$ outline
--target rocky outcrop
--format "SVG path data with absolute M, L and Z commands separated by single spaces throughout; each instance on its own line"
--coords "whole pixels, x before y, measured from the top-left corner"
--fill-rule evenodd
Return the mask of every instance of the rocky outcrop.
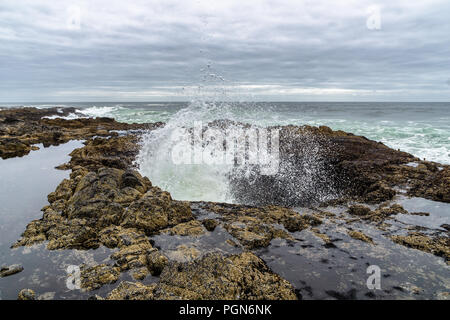
M 254 207 L 238 205 L 215 203 L 199 203 L 199 208 L 221 215 L 216 221 L 220 221 L 225 229 L 247 249 L 253 249 L 263 247 L 267 247 L 273 238 L 278 238 L 290 240 L 293 237 L 286 231 L 293 232 L 300 231 L 313 226 L 319 225 L 321 221 L 318 217 L 298 213 L 291 209 L 276 206 Z
M 353 200 L 373 204 L 393 199 L 397 193 L 396 188 L 407 189 L 410 195 L 423 197 L 437 201 L 450 202 L 450 166 L 421 160 L 407 153 L 391 149 L 382 143 L 341 131 L 334 131 L 327 127 L 293 126 L 269 127 L 268 130 L 279 130 L 279 171 L 272 175 L 257 174 L 258 170 L 254 170 L 254 175 L 234 174 L 232 181 L 233 193 L 239 202 L 258 205 L 271 204 L 286 206 L 317 205 L 331 200 L 339 202 Z M 417 165 L 407 165 L 413 162 Z
M 343 227 L 343 223 L 366 223 L 381 225 L 398 215 L 408 213 L 401 206 L 385 202 L 396 196 L 398 187 L 406 189 L 409 194 L 448 202 L 448 167 L 421 161 L 408 154 L 390 149 L 382 144 L 340 131 L 333 131 L 326 127 L 281 127 L 280 146 L 281 170 L 279 175 L 271 176 L 255 175 L 250 182 L 245 175 L 233 175 L 231 183 L 234 194 L 246 205 L 205 202 L 187 202 L 174 200 L 169 193 L 153 185 L 148 178 L 141 176 L 132 165 L 138 151 L 139 135 L 134 133 L 119 136 L 114 130 L 152 129 L 160 125 L 135 125 L 121 124 L 107 118 L 70 120 L 56 119 L 43 119 L 39 112 L 31 110 L 31 116 L 17 112 L 15 118 L 3 115 L 0 125 L 0 156 L 16 156 L 28 153 L 35 143 L 55 144 L 74 139 L 87 139 L 84 147 L 75 150 L 70 154 L 71 160 L 59 168 L 71 170 L 70 177 L 62 181 L 48 197 L 49 204 L 42 209 L 42 219 L 31 221 L 14 247 L 25 246 L 46 241 L 47 249 L 93 249 L 103 246 L 114 249 L 109 261 L 97 265 L 81 266 L 81 285 L 84 290 L 95 290 L 107 284 L 116 286 L 106 298 L 111 299 L 297 299 L 291 284 L 272 271 L 255 253 L 268 249 L 276 241 L 292 245 L 307 234 L 320 239 L 320 249 L 336 248 L 336 233 L 342 232 L 349 241 L 364 241 L 376 247 L 378 243 L 361 231 Z M 396 243 L 448 258 L 448 237 L 430 237 L 424 234 L 390 236 Z M 296 204 L 322 204 L 339 203 L 344 207 L 345 221 L 330 227 L 338 218 L 336 214 L 322 210 L 310 210 L 307 214 L 287 208 Z M 216 234 L 220 234 L 218 248 L 203 250 L 195 244 L 203 239 L 210 239 Z M 148 285 L 137 282 L 118 282 L 124 272 L 128 272 L 135 281 L 142 281 L 150 275 L 157 277 L 156 283 Z M 158 237 L 174 243 L 173 248 L 160 248 L 152 241 Z M 418 166 L 407 165 L 414 160 Z
M 9 266 L 2 266 L 0 269 L 0 278 L 6 277 L 9 276 L 22 272 L 24 269 L 21 265 L 17 264 Z
M 97 136 L 109 137 L 118 135 L 117 130 L 150 130 L 159 127 L 163 123 L 147 124 L 134 124 L 120 123 L 110 118 L 83 118 L 71 120 L 67 120 L 59 118 L 51 119 L 43 117 L 56 116 L 66 116 L 77 111 L 73 108 L 50 108 L 46 109 L 28 108 L 21 108 L 19 109 L 8 109 L 0 110 L 0 158 L 4 159 L 19 156 L 23 156 L 38 148 L 36 144 L 42 144 L 46 147 L 53 145 L 58 145 L 75 139 L 79 140 L 84 139 L 88 139 Z
M 30 223 L 22 237 L 15 246 L 28 245 L 48 239 L 48 249 L 71 248 L 79 248 L 84 249 L 95 248 L 102 244 L 108 246 L 127 229 L 132 233 L 135 229 L 146 234 L 155 233 L 163 229 L 192 219 L 191 209 L 187 203 L 172 200 L 169 193 L 161 191 L 158 187 L 154 187 L 148 179 L 141 177 L 139 173 L 135 171 L 101 167 L 96 171 L 89 171 L 80 167 L 74 169 L 70 179 L 64 180 L 48 198 L 50 204 L 43 208 L 44 213 L 43 218 Z M 111 227 L 121 227 L 121 229 L 111 229 Z M 113 233 L 106 237 L 105 232 Z M 128 238 L 133 239 L 133 235 Z
M 353 230 L 349 230 L 351 231 L 348 231 L 348 235 L 353 238 L 356 239 L 372 244 L 373 244 L 373 242 L 372 238 L 366 235 L 360 231 Z
M 450 262 L 450 238 L 447 236 L 429 236 L 419 232 L 413 232 L 405 236 L 397 235 L 391 236 L 392 240 L 397 243 L 405 246 L 427 252 L 440 256 L 444 257 L 448 265 Z
M 234 255 L 226 257 L 219 254 L 208 254 L 199 260 L 185 263 L 172 262 L 165 268 L 161 274 L 159 283 L 147 286 L 137 283 L 122 282 L 118 287 L 109 294 L 108 299 L 133 299 L 138 300 L 155 299 L 172 300 L 170 299 L 233 300 L 241 299 L 246 300 L 272 300 L 276 299 L 293 300 L 297 299 L 291 284 L 272 272 L 261 259 L 248 251 L 239 255 Z
M 18 295 L 18 300 L 23 300 L 21 301 L 30 300 L 35 300 L 36 298 L 35 292 L 33 290 L 29 289 L 24 289 L 20 291 Z

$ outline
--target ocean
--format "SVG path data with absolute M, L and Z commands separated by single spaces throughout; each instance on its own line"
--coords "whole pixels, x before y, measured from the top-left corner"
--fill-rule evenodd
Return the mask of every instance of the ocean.
M 144 137 L 137 163 L 141 173 L 149 177 L 153 183 L 170 192 L 175 199 L 184 200 L 194 200 L 234 202 L 233 197 L 228 193 L 229 189 L 227 176 L 229 168 L 201 165 L 178 166 L 173 164 L 167 153 L 170 135 L 178 126 L 191 125 L 200 120 L 205 123 L 217 119 L 228 119 L 263 126 L 292 124 L 297 125 L 328 126 L 335 130 L 341 130 L 363 136 L 376 141 L 380 141 L 392 148 L 408 152 L 419 158 L 450 165 L 450 103 L 412 102 L 217 102 L 196 101 L 189 102 L 165 102 L 119 103 L 115 102 L 101 103 L 44 103 L 4 104 L 0 107 L 9 107 L 28 106 L 40 108 L 57 107 L 75 107 L 78 114 L 71 114 L 65 118 L 90 117 L 112 117 L 118 121 L 132 123 L 156 122 L 161 121 L 168 124 L 156 134 L 151 134 Z
M 443 163 L 450 163 L 450 103 L 420 103 L 268 102 L 238 103 L 194 101 L 189 103 L 174 102 L 130 103 L 52 103 L 4 104 L 0 107 L 34 106 L 39 108 L 58 107 L 75 107 L 77 111 L 66 118 L 109 116 L 124 122 L 167 122 L 164 127 L 144 134 L 136 161 L 140 172 L 151 180 L 152 184 L 170 192 L 174 200 L 197 200 L 238 203 L 230 192 L 228 177 L 232 171 L 227 167 L 201 164 L 175 165 L 170 157 L 171 135 L 176 128 L 198 121 L 206 122 L 216 119 L 229 119 L 262 126 L 295 124 L 324 125 L 382 142 L 391 147 L 409 152 L 418 157 Z M 366 299 L 370 296 L 364 296 L 366 270 L 368 264 L 380 265 L 389 277 L 383 278 L 383 288 L 392 288 L 377 298 L 409 297 L 409 291 L 391 289 L 416 286 L 421 288 L 421 295 L 414 298 L 435 298 L 448 291 L 448 266 L 441 258 L 413 249 L 408 249 L 387 239 L 385 234 L 370 224 L 352 225 L 364 230 L 377 245 L 352 240 L 334 224 L 324 223 L 325 231 L 335 239 L 348 239 L 338 243 L 343 249 L 333 251 L 332 259 L 328 259 L 330 252 L 323 250 L 323 241 L 307 230 L 303 231 L 300 242 L 287 246 L 285 240 L 275 238 L 268 247 L 255 251 L 273 271 L 283 276 L 297 288 L 305 288 L 305 278 L 314 289 L 314 295 L 302 292 L 305 299 L 328 299 L 333 291 L 347 291 L 354 287 L 359 289 L 357 298 Z M 47 196 L 69 172 L 55 169 L 59 165 L 70 160 L 69 154 L 73 149 L 82 147 L 82 141 L 71 141 L 66 144 L 39 149 L 24 157 L 0 160 L 0 249 L 0 261 L 6 265 L 20 263 L 25 269 L 16 276 L 2 278 L 0 286 L 0 299 L 16 299 L 18 292 L 25 287 L 35 290 L 41 299 L 87 299 L 93 293 L 67 289 L 67 266 L 74 265 L 108 263 L 113 250 L 103 246 L 95 250 L 47 250 L 44 243 L 29 247 L 10 249 L 11 244 L 15 242 L 31 220 L 42 218 L 41 207 L 47 204 Z M 402 228 L 414 225 L 436 229 L 448 221 L 449 204 L 418 198 L 400 196 L 392 200 L 411 212 L 430 212 L 428 217 L 403 214 L 390 222 Z M 190 240 L 186 237 L 172 237 L 161 235 L 152 237 L 157 246 L 171 253 L 180 246 L 191 246 L 205 250 L 220 248 L 227 234 L 218 227 L 215 234 Z M 315 163 L 316 145 L 311 141 L 307 174 L 296 178 L 283 180 L 301 195 L 310 187 L 316 193 L 314 180 L 324 179 L 319 163 Z M 103 286 L 95 293 L 105 297 L 117 284 Z M 339 216 L 344 215 L 346 208 L 338 206 L 324 209 Z M 297 212 L 309 212 L 307 207 L 296 207 Z M 131 275 L 123 274 L 120 280 L 129 280 Z M 323 199 L 333 198 L 334 194 L 323 194 Z M 158 280 L 150 277 L 144 280 L 150 282 Z
M 450 102 L 439 103 L 435 102 L 260 102 L 244 103 L 227 103 L 232 105 L 232 117 L 236 120 L 258 125 L 285 125 L 289 124 L 300 125 L 306 124 L 315 126 L 325 125 L 335 130 L 341 130 L 364 136 L 370 139 L 382 142 L 392 148 L 408 152 L 420 158 L 441 163 L 450 164 Z M 41 108 L 50 107 L 74 107 L 87 116 L 94 117 L 101 116 L 114 118 L 118 121 L 133 123 L 155 122 L 159 121 L 167 122 L 181 109 L 188 107 L 189 103 L 185 102 L 118 103 L 114 102 L 98 103 L 87 103 L 50 103 L 0 104 L 0 107 L 7 107 L 30 106 Z M 211 115 L 211 119 L 222 117 L 219 110 L 218 115 Z

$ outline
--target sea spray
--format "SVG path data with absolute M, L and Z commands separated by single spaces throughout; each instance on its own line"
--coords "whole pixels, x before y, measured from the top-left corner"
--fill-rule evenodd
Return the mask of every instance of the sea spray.
M 217 105 L 204 102 L 192 102 L 189 107 L 178 112 L 168 121 L 164 127 L 150 132 L 143 136 L 141 144 L 141 149 L 136 161 L 140 169 L 141 173 L 149 177 L 153 183 L 170 192 L 175 199 L 183 200 L 230 201 L 228 190 L 228 185 L 224 171 L 226 168 L 222 165 L 206 165 L 202 163 L 175 163 L 173 155 L 173 151 L 178 146 L 180 137 L 177 136 L 181 128 L 188 128 L 193 127 L 195 121 L 203 120 L 207 122 L 209 116 L 213 115 L 216 111 Z
M 201 70 L 203 75 L 201 82 L 187 107 L 176 112 L 162 128 L 149 132 L 142 137 L 141 149 L 136 161 L 141 173 L 149 177 L 154 184 L 170 192 L 175 199 L 184 200 L 196 200 L 230 202 L 234 202 L 234 197 L 230 188 L 230 178 L 237 166 L 249 176 L 249 170 L 253 167 L 253 160 L 258 157 L 266 162 L 263 167 L 267 170 L 272 162 L 266 159 L 273 154 L 264 153 L 267 147 L 267 141 L 261 133 L 261 140 L 251 141 L 255 136 L 255 131 L 238 122 L 242 115 L 254 106 L 250 103 L 245 105 L 233 103 L 227 90 L 230 86 L 225 86 L 225 79 L 213 71 L 209 63 L 206 68 Z M 257 147 L 253 146 L 256 141 Z
M 251 204 L 274 204 L 287 205 L 306 204 L 331 198 L 334 193 L 331 175 L 325 168 L 322 152 L 324 145 L 319 143 L 317 138 L 304 132 L 298 132 L 284 137 L 280 146 L 280 131 L 282 127 L 268 127 L 247 123 L 249 116 L 254 120 L 260 108 L 256 103 L 232 102 L 237 100 L 234 90 L 232 95 L 228 91 L 232 87 L 221 76 L 214 72 L 209 64 L 202 70 L 203 78 L 187 107 L 178 111 L 166 122 L 165 126 L 144 134 L 141 141 L 141 148 L 136 160 L 137 165 L 142 174 L 148 176 L 152 183 L 171 193 L 172 197 L 178 200 L 232 202 Z M 265 104 L 265 114 L 269 110 Z

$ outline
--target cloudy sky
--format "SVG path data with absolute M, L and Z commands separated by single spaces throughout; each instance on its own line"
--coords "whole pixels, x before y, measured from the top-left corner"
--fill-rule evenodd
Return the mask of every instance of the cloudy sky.
M 245 0 L 151 1 L 131 0 L 127 1 L 99 0 L 90 1 L 0 0 L 0 102 L 85 101 L 139 101 L 184 100 L 195 93 L 199 85 L 213 90 L 219 88 L 237 99 L 320 101 L 379 101 L 450 101 L 450 1 L 446 0 L 351 0 L 347 1 L 295 0 L 259 1 Z

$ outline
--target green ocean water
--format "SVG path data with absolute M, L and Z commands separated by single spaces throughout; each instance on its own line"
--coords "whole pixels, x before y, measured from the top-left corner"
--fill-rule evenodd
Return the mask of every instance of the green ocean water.
M 215 112 L 206 115 L 205 119 L 211 120 L 231 117 L 236 120 L 253 124 L 264 125 L 292 124 L 299 125 L 325 125 L 337 130 L 342 130 L 366 137 L 373 140 L 380 141 L 393 148 L 408 152 L 423 159 L 450 164 L 450 103 L 410 102 L 251 102 L 243 102 L 237 103 L 229 102 L 215 108 Z M 117 103 L 113 102 L 103 103 L 43 103 L 9 104 L 0 105 L 4 107 L 21 106 L 34 106 L 42 108 L 55 106 L 64 107 L 76 107 L 80 113 L 68 117 L 89 116 L 103 116 L 112 117 L 119 121 L 132 123 L 155 122 L 160 121 L 167 122 L 180 110 L 189 106 L 188 102 Z

